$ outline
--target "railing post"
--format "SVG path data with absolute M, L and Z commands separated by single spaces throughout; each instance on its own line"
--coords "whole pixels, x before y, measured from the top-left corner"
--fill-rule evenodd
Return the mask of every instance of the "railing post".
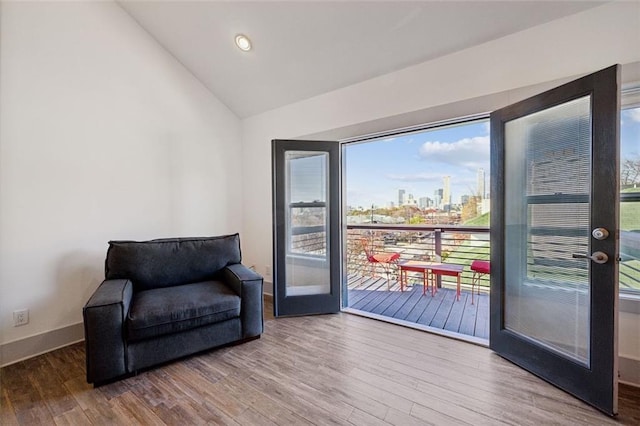
M 435 229 L 434 233 L 435 243 L 435 253 L 441 260 L 442 250 L 442 230 L 438 228 L 439 229 Z M 437 275 L 437 288 L 441 288 L 442 284 L 442 280 L 441 275 Z

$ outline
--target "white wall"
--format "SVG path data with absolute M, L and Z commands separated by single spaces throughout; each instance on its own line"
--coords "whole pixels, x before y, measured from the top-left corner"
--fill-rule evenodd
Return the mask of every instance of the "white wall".
M 624 2 L 608 4 L 466 50 L 259 115 L 243 120 L 243 160 L 247 171 L 243 179 L 244 212 L 243 236 L 253 242 L 243 253 L 248 263 L 258 265 L 258 270 L 264 273 L 264 265 L 271 265 L 272 253 L 271 218 L 271 186 L 270 141 L 274 138 L 294 138 L 311 134 L 353 136 L 368 130 L 380 130 L 380 121 L 390 128 L 400 124 L 405 125 L 487 111 L 516 101 L 530 90 L 529 86 L 592 72 L 616 63 L 626 64 L 640 61 L 640 2 Z M 626 313 L 620 324 L 621 355 L 640 361 L 640 316 Z M 489 103 L 478 99 L 493 94 L 500 94 L 491 98 Z M 438 117 L 445 109 L 448 104 L 449 117 Z M 342 128 L 347 131 L 333 131 Z
M 143 239 L 174 236 L 211 235 L 241 231 L 240 121 L 129 17 L 116 3 L 4 2 L 1 6 L 0 37 L 0 281 L 0 344 L 82 322 L 81 308 L 102 279 L 108 239 Z M 29 325 L 13 328 L 12 311 L 23 308 L 31 309 Z

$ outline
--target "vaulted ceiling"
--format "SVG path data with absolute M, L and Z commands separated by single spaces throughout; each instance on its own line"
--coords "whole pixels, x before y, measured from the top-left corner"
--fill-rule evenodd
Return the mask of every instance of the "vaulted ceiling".
M 155 1 L 119 0 L 119 4 L 149 33 L 239 117 L 243 118 L 292 103 L 464 49 L 597 6 L 604 2 L 586 1 L 382 1 L 291 1 L 287 2 L 267 1 Z M 250 52 L 242 52 L 234 45 L 234 36 L 240 33 L 248 35 L 254 46 Z

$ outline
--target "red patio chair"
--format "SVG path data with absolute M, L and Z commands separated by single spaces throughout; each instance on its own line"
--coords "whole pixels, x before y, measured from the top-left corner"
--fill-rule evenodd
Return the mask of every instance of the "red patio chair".
M 490 274 L 490 261 L 478 260 L 474 260 L 471 265 L 470 269 L 473 271 L 472 282 L 472 304 L 474 304 L 474 289 L 475 285 L 478 285 L 478 295 L 480 294 L 480 290 L 479 281 L 484 274 Z
M 389 252 L 373 253 L 373 239 L 363 238 L 361 241 L 362 247 L 365 253 L 367 260 L 371 267 L 371 275 L 375 276 L 374 272 L 375 264 L 380 264 L 387 276 L 387 282 L 388 290 L 390 290 L 390 276 L 391 268 L 398 263 L 397 262 L 400 257 L 400 253 L 396 252 Z

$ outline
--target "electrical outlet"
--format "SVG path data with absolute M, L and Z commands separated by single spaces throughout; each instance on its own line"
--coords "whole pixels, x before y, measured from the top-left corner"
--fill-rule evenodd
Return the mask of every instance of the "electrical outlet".
M 13 312 L 13 314 L 14 326 L 18 326 L 25 325 L 29 323 L 29 310 L 27 309 L 20 309 L 22 310 L 17 310 Z
M 269 277 L 270 275 L 271 277 L 271 268 L 268 264 L 266 267 L 265 265 L 265 275 Z

